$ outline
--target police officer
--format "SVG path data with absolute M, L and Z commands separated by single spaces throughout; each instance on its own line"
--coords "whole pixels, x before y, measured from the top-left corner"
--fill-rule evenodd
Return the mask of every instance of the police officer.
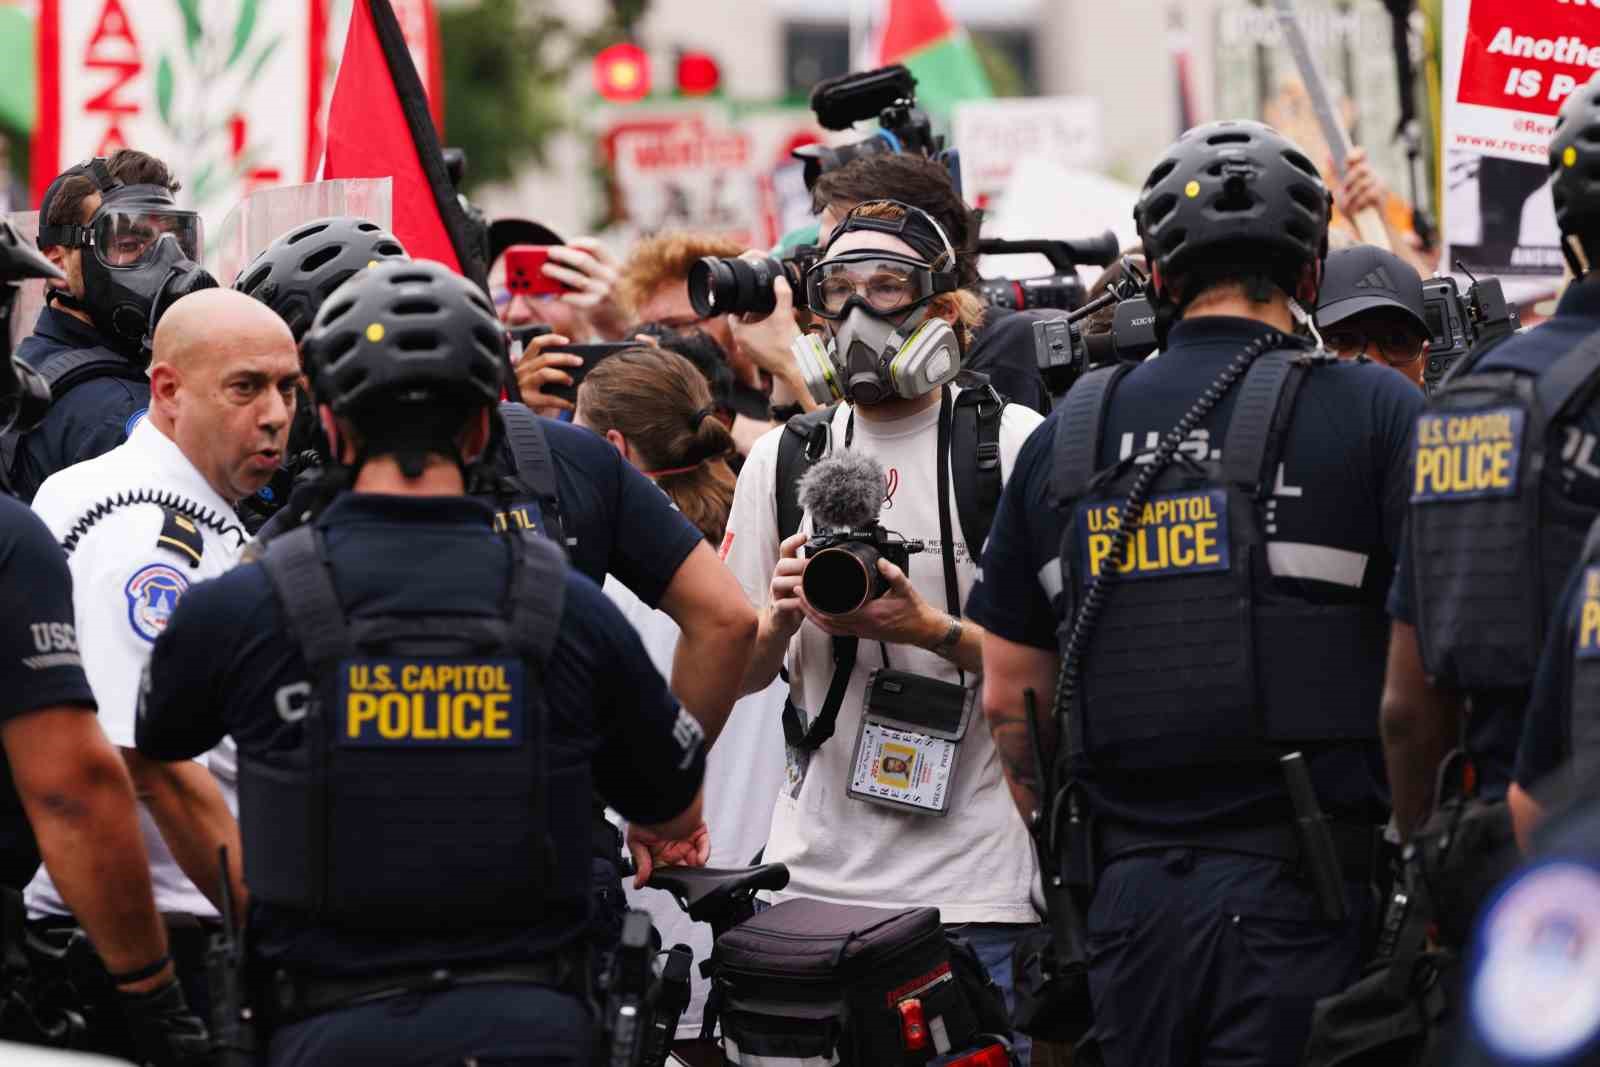
M 1529 691 L 1551 613 L 1600 505 L 1600 410 L 1590 388 L 1600 372 L 1600 286 L 1589 268 L 1600 252 L 1600 187 L 1590 172 L 1600 161 L 1600 79 L 1573 92 L 1562 107 L 1550 146 L 1551 188 L 1565 253 L 1577 279 L 1562 296 L 1554 316 L 1540 326 L 1468 355 L 1417 427 L 1417 462 L 1403 554 L 1388 608 L 1394 619 L 1382 716 L 1384 740 L 1396 821 L 1402 834 L 1413 833 L 1430 809 L 1441 758 L 1462 742 L 1476 769 L 1479 796 L 1491 802 L 1507 795 Z
M 1376 731 L 1386 623 L 1381 610 L 1401 532 L 1408 436 L 1422 396 L 1400 376 L 1372 363 L 1338 363 L 1292 334 L 1315 301 L 1326 247 L 1330 194 L 1305 154 L 1276 131 L 1255 122 L 1218 122 L 1192 129 L 1166 152 L 1143 186 L 1135 216 L 1152 273 L 1151 295 L 1164 331 L 1162 359 L 1094 372 L 1082 379 L 1024 448 L 1003 496 L 968 610 L 984 628 L 984 706 L 1019 809 L 1077 813 L 1068 847 L 1088 842 L 1088 983 L 1106 1064 L 1297 1063 L 1316 999 L 1343 988 L 1358 972 L 1375 825 L 1386 815 Z M 1028 690 L 1037 696 L 1041 743 L 1062 753 L 1043 797 L 1028 730 Z M 1294 832 L 1297 813 L 1319 806 L 1327 821 L 1322 864 Z M 1313 787 L 1297 807 L 1279 758 L 1299 750 Z M 1060 677 L 1064 737 L 1049 713 Z M 1069 906 L 1047 885 L 1051 908 Z M 1048 873 L 1062 858 L 1046 852 Z
M 535 416 L 520 404 L 501 404 L 495 443 L 468 488 L 493 508 L 493 527 L 506 532 L 536 531 L 562 542 L 572 567 L 598 584 L 610 573 L 648 605 L 665 611 L 683 631 L 674 659 L 672 688 L 713 742 L 731 710 L 756 627 L 755 615 L 737 582 L 699 532 L 650 480 L 633 468 L 604 439 L 584 428 Z M 310 222 L 278 238 L 242 271 L 234 286 L 273 307 L 299 336 L 331 291 L 367 265 L 404 255 L 392 236 L 365 219 L 341 217 Z M 591 816 L 596 839 L 595 874 L 603 935 L 614 935 L 624 904 L 617 868 L 620 846 L 616 832 L 598 807 Z M 266 542 L 320 508 L 328 486 L 308 486 L 303 498 L 272 518 L 257 536 Z M 631 851 L 640 870 L 647 870 L 650 848 L 641 840 Z M 647 831 L 630 828 L 641 839 Z
M 242 828 L 258 1006 L 271 1025 L 269 1062 L 433 1064 L 469 1058 L 585 1064 L 590 1035 L 578 993 L 589 907 L 588 799 L 593 784 L 621 813 L 666 838 L 687 837 L 699 823 L 703 736 L 695 720 L 677 707 L 627 623 L 593 583 L 569 568 L 546 538 L 492 536 L 490 508 L 465 496 L 465 469 L 485 448 L 500 386 L 503 334 L 485 295 L 435 263 L 385 262 L 358 274 L 326 300 L 303 344 L 332 459 L 347 469 L 352 485 L 312 522 L 272 541 L 263 558 L 190 592 L 154 652 L 137 740 L 151 759 L 185 760 L 231 734 L 239 744 Z
M 19 935 L 20 893 L 43 859 L 112 976 L 141 1059 L 163 1064 L 197 1062 L 209 1047 L 203 1027 L 189 1014 L 168 953 L 166 933 L 154 906 L 149 871 L 139 837 L 135 800 L 127 769 L 95 719 L 95 703 L 79 657 L 69 575 L 62 552 L 42 522 L 7 492 L 0 472 L 0 750 L 0 897 L 5 897 L 7 935 Z M 7 944 L 8 965 L 0 982 L 0 1039 L 40 1041 L 83 1037 L 67 1025 L 51 1035 L 44 1030 L 61 1022 L 30 1005 L 25 971 L 16 966 L 18 943 Z M 0 320 L 8 320 L 15 296 L 14 282 L 23 278 L 61 278 L 60 272 L 20 242 L 9 224 L 0 221 Z M 0 394 L 14 403 L 19 387 L 9 356 L 9 334 L 0 330 Z
M 1465 976 L 1461 1044 L 1452 1063 L 1468 1067 L 1595 1067 L 1600 1064 L 1600 885 L 1600 800 L 1592 777 L 1568 794 L 1567 806 L 1540 831 L 1534 857 L 1501 887 L 1479 918 Z
M 10 471 L 18 495 L 29 501 L 49 474 L 107 451 L 124 441 L 149 405 L 149 386 L 143 372 L 156 319 L 178 296 L 217 284 L 198 264 L 203 248 L 199 215 L 178 209 L 172 195 L 180 188 L 165 163 L 143 152 L 123 148 L 108 159 L 97 158 L 68 169 L 51 182 L 41 202 L 39 246 L 65 276 L 51 283 L 34 333 L 19 345 L 17 359 L 44 379 L 56 399 L 44 424 L 19 439 L 8 435 L 0 444 L 0 461 Z

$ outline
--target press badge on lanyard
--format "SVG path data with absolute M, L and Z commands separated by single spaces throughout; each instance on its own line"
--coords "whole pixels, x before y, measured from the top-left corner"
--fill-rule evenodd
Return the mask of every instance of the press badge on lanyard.
M 943 816 L 949 812 L 960 747 L 972 719 L 977 693 L 963 686 L 884 667 L 873 672 L 866 687 L 865 708 L 854 751 L 848 794 L 854 799 L 924 815 Z
M 1432 502 L 1513 495 L 1517 493 L 1526 413 L 1519 408 L 1511 407 L 1470 412 L 1427 413 L 1417 419 L 1413 458 L 1413 502 Z
M 339 666 L 339 743 L 345 747 L 514 747 L 522 744 L 524 733 L 524 664 L 518 659 L 469 660 L 409 657 L 342 660 Z

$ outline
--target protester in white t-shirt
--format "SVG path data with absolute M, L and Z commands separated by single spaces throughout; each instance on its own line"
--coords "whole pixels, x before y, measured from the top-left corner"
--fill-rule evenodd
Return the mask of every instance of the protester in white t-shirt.
M 1030 838 L 1013 808 L 988 731 L 969 728 L 956 751 L 948 812 L 942 816 L 861 799 L 863 793 L 906 797 L 916 745 L 893 747 L 876 731 L 873 750 L 858 754 L 869 675 L 882 666 L 976 690 L 981 663 L 978 628 L 947 613 L 944 554 L 952 554 L 960 604 L 974 581 L 980 544 L 968 544 L 954 521 L 949 546 L 943 542 L 938 494 L 940 422 L 958 389 L 949 383 L 959 353 L 982 311 L 974 296 L 956 289 L 956 254 L 933 217 L 889 200 L 858 205 L 833 231 L 822 261 L 806 275 L 804 303 L 830 327 L 827 338 L 803 337 L 794 348 L 813 379 L 848 397 L 831 415 L 831 447 L 871 456 L 886 477 L 879 519 L 883 527 L 928 546 L 912 558 L 909 576 L 885 560 L 879 571 L 891 585 L 886 595 L 847 615 L 824 616 L 808 602 L 800 585 L 807 560 L 800 551 L 814 525 L 807 512 L 796 535 L 780 542 L 775 503 L 781 429 L 758 440 L 741 473 L 724 545 L 726 561 L 761 610 L 757 647 L 745 679 L 745 692 L 761 692 L 786 664 L 793 705 L 814 724 L 834 676 L 833 635 L 857 637 L 857 654 L 831 738 L 812 751 L 788 746 L 786 783 L 778 799 L 765 860 L 788 864 L 792 880 L 778 899 L 795 896 L 884 907 L 934 906 L 973 941 L 991 974 L 1009 995 L 1011 946 L 1038 918 L 1030 900 L 1036 876 Z M 1002 478 L 1040 416 L 1012 404 L 1004 409 L 998 438 Z M 951 325 L 939 353 L 940 320 Z M 973 458 L 951 455 L 952 468 Z M 957 512 L 952 478 L 948 507 Z
M 734 444 L 711 410 L 709 385 L 689 361 L 671 352 L 643 348 L 614 356 L 598 364 L 581 385 L 575 422 L 605 435 L 630 462 L 654 478 L 713 545 L 722 543 L 735 480 L 722 457 Z M 706 767 L 704 816 L 710 835 L 710 867 L 747 866 L 767 842 L 773 803 L 783 776 L 781 717 L 785 688 L 778 682 L 737 702 L 709 753 Z M 629 589 L 609 577 L 603 588 L 637 630 L 653 662 L 664 672 L 670 668 L 680 632 L 671 617 L 642 603 Z M 691 922 L 669 894 L 627 886 L 628 905 L 651 912 L 664 946 L 687 943 L 698 961 L 708 958 L 712 946 L 710 927 Z M 679 1038 L 693 1038 L 699 1034 L 709 984 L 696 967 L 691 973 L 691 1000 L 678 1026 Z

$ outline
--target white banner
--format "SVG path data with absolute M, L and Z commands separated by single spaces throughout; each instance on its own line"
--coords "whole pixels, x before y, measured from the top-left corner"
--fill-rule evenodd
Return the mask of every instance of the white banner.
M 960 151 L 963 196 L 972 204 L 983 207 L 1007 188 L 1020 161 L 1036 157 L 1073 170 L 1097 170 L 1103 161 L 1102 112 L 1100 102 L 1092 97 L 1061 96 L 1057 97 L 1004 99 L 964 102 L 954 107 L 952 144 Z

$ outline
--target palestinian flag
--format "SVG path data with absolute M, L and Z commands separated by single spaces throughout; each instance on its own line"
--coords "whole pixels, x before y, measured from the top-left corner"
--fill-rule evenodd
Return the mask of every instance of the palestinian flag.
M 877 60 L 879 65 L 905 64 L 917 79 L 918 103 L 931 112 L 948 114 L 954 104 L 965 100 L 990 98 L 993 93 L 976 50 L 962 28 L 948 17 L 940 0 L 887 0 L 888 12 L 879 43 Z

